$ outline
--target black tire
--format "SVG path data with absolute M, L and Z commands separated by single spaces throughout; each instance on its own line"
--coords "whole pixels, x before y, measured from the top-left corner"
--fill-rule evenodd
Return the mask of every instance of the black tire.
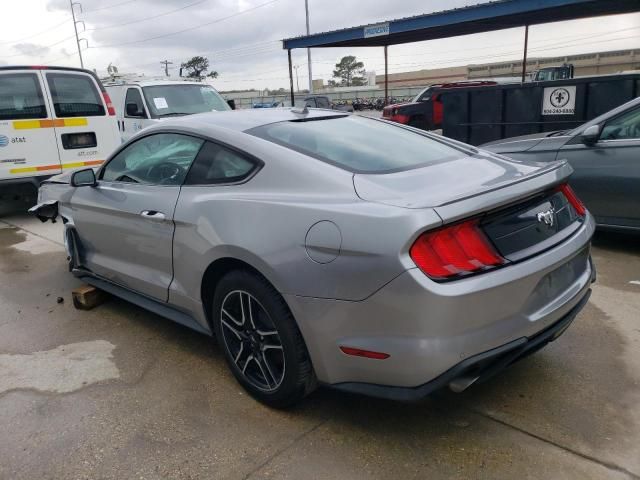
M 214 295 L 212 309 L 212 324 L 219 345 L 232 372 L 237 380 L 250 395 L 266 405 L 277 408 L 285 408 L 299 401 L 316 388 L 316 380 L 304 341 L 292 315 L 282 297 L 266 279 L 249 271 L 237 270 L 228 273 L 219 281 Z M 245 311 L 247 303 L 250 307 L 246 317 L 255 314 L 255 318 L 245 324 Z M 268 330 L 272 336 L 261 336 L 257 334 Z M 273 325 L 277 334 L 272 334 L 267 325 Z M 281 350 L 273 345 L 280 343 Z M 282 365 L 282 372 L 277 371 Z M 226 309 L 223 314 L 223 303 Z

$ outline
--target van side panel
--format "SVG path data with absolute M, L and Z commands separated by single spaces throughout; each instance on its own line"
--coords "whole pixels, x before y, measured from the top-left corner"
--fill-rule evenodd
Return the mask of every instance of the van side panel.
M 0 71 L 0 182 L 5 181 L 11 182 L 21 178 L 50 176 L 62 172 L 55 133 L 55 124 L 46 89 L 38 70 L 16 70 Z
M 110 116 L 101 92 L 101 88 L 92 75 L 81 71 L 67 72 L 52 70 L 43 70 L 43 74 L 48 87 L 54 120 L 56 141 L 63 170 L 100 166 L 120 143 L 115 114 Z

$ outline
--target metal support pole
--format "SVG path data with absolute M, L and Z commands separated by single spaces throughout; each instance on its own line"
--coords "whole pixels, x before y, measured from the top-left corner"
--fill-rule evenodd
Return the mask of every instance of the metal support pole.
M 386 44 L 384 47 L 384 53 L 385 75 L 385 92 L 384 105 L 386 106 L 388 102 L 388 47 Z
M 528 41 L 528 33 L 529 25 L 525 25 L 524 49 L 522 65 L 522 73 L 521 82 L 525 84 L 526 74 L 527 57 Z
M 291 49 L 288 49 L 288 62 L 289 70 L 290 84 L 290 88 L 291 106 L 294 107 L 295 105 L 294 91 L 293 78 L 292 64 Z
M 308 71 L 309 77 L 308 81 L 309 87 L 309 93 L 313 93 L 312 64 L 311 57 L 311 53 L 309 48 L 307 48 L 308 66 Z M 306 24 L 306 33 L 308 37 L 310 33 L 309 17 L 309 13 L 308 0 L 305 0 Z
M 299 80 L 298 73 L 299 65 L 294 65 L 293 68 L 295 69 L 296 85 L 296 90 L 299 94 L 300 93 Z
M 80 5 L 80 8 L 82 12 L 82 7 L 80 3 L 74 3 L 73 0 L 69 0 L 72 16 L 73 21 L 76 40 L 78 52 L 81 68 L 84 68 L 83 59 L 82 57 L 77 28 L 77 23 L 75 15 L 74 6 L 75 4 Z

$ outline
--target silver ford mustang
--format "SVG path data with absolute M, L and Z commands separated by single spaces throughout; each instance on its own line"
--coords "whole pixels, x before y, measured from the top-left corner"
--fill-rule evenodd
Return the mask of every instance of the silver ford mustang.
M 304 108 L 241 111 L 195 115 L 167 121 L 143 131 L 121 147 L 97 170 L 81 170 L 53 178 L 41 186 L 38 205 L 32 209 L 42 220 L 62 218 L 71 272 L 86 282 L 217 339 L 235 377 L 252 396 L 269 405 L 281 407 L 295 403 L 321 383 L 346 391 L 403 400 L 418 399 L 445 385 L 458 392 L 486 378 L 559 337 L 586 303 L 595 274 L 589 250 L 595 222 L 566 183 L 572 169 L 565 162 L 539 163 L 512 160 L 406 126 L 337 112 Z

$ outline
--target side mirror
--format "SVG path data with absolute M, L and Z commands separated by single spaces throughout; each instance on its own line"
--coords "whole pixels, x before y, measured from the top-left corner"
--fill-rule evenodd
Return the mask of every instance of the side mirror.
M 73 173 L 71 177 L 71 184 L 73 187 L 92 186 L 96 186 L 97 182 L 94 170 L 91 168 L 80 170 Z
M 600 125 L 591 125 L 584 130 L 580 136 L 580 139 L 582 143 L 589 146 L 594 145 L 597 141 L 600 135 Z
M 126 106 L 126 112 L 127 116 L 134 117 L 144 117 L 145 115 L 144 111 L 143 109 L 139 109 L 138 105 L 135 103 L 127 103 Z
M 235 110 L 236 108 L 235 99 L 229 99 L 228 98 L 227 103 L 232 110 Z

